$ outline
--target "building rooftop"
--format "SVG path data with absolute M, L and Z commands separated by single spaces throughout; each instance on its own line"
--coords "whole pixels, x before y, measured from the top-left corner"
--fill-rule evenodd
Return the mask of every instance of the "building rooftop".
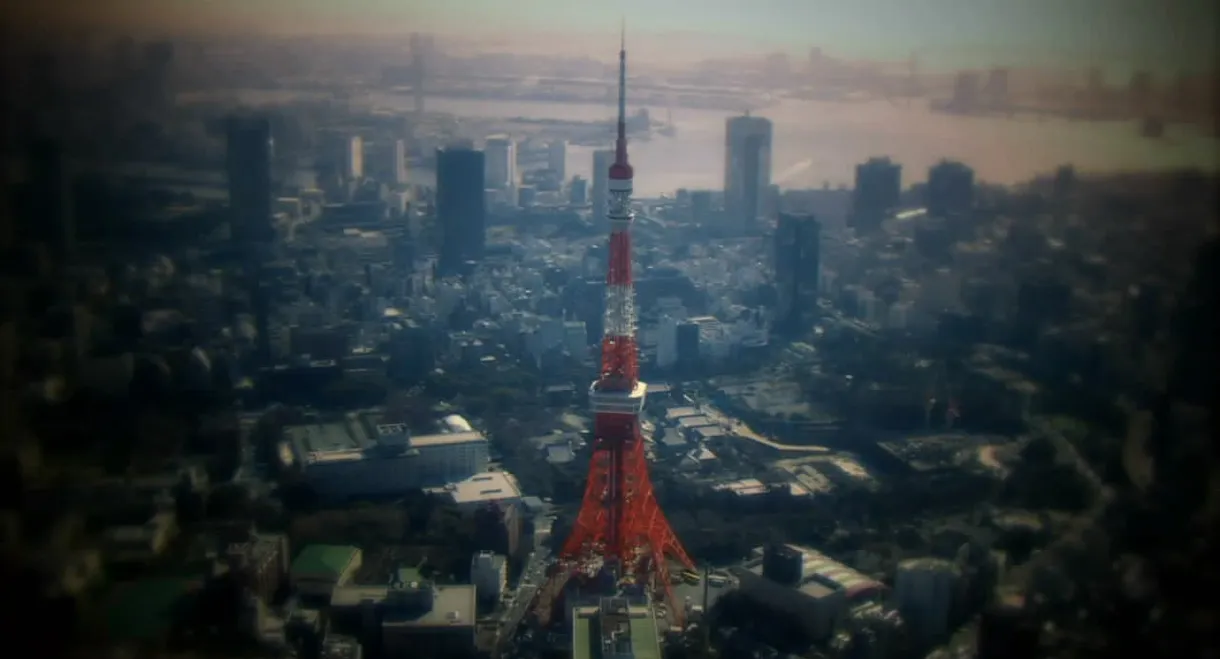
M 615 656 L 630 656 L 634 659 L 660 659 L 662 654 L 656 618 L 648 606 L 627 606 L 626 601 L 615 598 L 612 602 L 621 603 L 621 609 L 608 611 L 606 605 L 581 607 L 576 608 L 573 613 L 572 654 L 573 659 L 596 659 L 611 655 L 616 645 L 620 650 Z
M 333 589 L 331 596 L 330 604 L 331 608 L 343 608 L 360 606 L 363 602 L 368 601 L 379 603 L 385 600 L 390 589 L 389 585 L 354 585 L 350 584 Z
M 714 489 L 718 491 L 729 492 L 738 496 L 754 496 L 768 493 L 768 488 L 759 479 L 753 478 L 749 478 L 716 485 Z
M 667 429 L 663 432 L 660 443 L 671 448 L 680 448 L 687 445 L 687 439 L 674 429 Z
M 363 433 L 359 432 L 345 421 L 289 426 L 284 430 L 289 443 L 295 447 L 298 454 L 304 456 L 316 453 L 329 453 L 360 450 L 368 444 Z
M 701 415 L 695 415 L 678 419 L 678 424 L 684 429 L 691 429 L 709 426 L 713 426 L 716 424 L 709 417 Z
M 473 627 L 476 622 L 476 588 L 472 585 L 446 585 L 444 586 L 432 586 L 433 594 L 432 607 L 427 610 L 413 609 L 405 607 L 395 607 L 388 593 L 384 604 L 386 608 L 383 618 L 383 626 L 388 627 Z
M 308 545 L 301 551 L 291 565 L 291 572 L 294 577 L 302 576 L 338 579 L 359 551 L 357 547 L 337 545 Z
M 521 495 L 521 490 L 515 478 L 511 473 L 501 471 L 480 473 L 458 482 L 449 484 L 437 490 L 448 494 L 455 504 L 471 504 L 475 503 L 499 501 L 507 499 L 519 499 Z
M 843 590 L 849 599 L 863 593 L 882 589 L 885 585 L 813 549 L 789 543 L 788 547 L 802 554 L 802 578 L 798 588 L 801 592 L 814 597 L 820 597 L 836 590 Z M 762 574 L 762 558 L 765 548 L 759 547 L 751 552 L 756 558 L 745 566 L 748 570 L 758 575 Z
M 666 419 L 673 421 L 687 417 L 700 415 L 700 413 L 695 407 L 675 407 L 666 411 Z
M 410 438 L 410 446 L 414 448 L 418 448 L 469 443 L 485 442 L 486 438 L 480 433 L 476 431 L 470 431 L 468 432 L 455 432 L 429 435 L 415 436 Z

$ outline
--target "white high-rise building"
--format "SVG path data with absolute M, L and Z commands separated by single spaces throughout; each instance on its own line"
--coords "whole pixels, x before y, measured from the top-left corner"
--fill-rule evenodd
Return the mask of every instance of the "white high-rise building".
M 656 354 L 656 361 L 659 368 L 666 369 L 674 367 L 678 361 L 677 344 L 677 328 L 680 321 L 669 317 L 664 317 L 659 320 L 657 335 Z
M 393 185 L 404 185 L 408 183 L 407 155 L 405 140 L 394 140 L 391 149 L 393 161 L 391 166 L 392 180 Z
M 351 136 L 346 139 L 343 157 L 343 172 L 345 179 L 351 181 L 361 179 L 364 175 L 364 147 L 362 138 L 359 136 Z
M 606 217 L 608 194 L 609 168 L 614 161 L 615 155 L 614 150 L 598 150 L 593 152 L 593 170 L 591 176 L 592 183 L 591 202 L 591 215 L 595 223 Z
M 566 179 L 566 165 L 567 143 L 565 140 L 556 140 L 548 144 L 548 168 L 557 175 L 558 180 L 562 181 Z
M 506 558 L 489 551 L 480 551 L 473 556 L 471 567 L 471 582 L 475 586 L 478 599 L 485 601 L 497 601 L 505 590 L 507 583 L 507 563 Z
M 517 184 L 517 168 L 516 145 L 508 135 L 496 135 L 487 137 L 484 150 L 485 164 L 485 187 L 489 189 L 515 191 Z M 516 198 L 514 193 L 511 198 Z
M 765 196 L 771 184 L 771 158 L 773 126 L 769 119 L 747 115 L 728 119 L 726 129 L 724 181 L 725 207 L 729 224 L 735 226 L 747 226 L 755 222 L 763 210 Z

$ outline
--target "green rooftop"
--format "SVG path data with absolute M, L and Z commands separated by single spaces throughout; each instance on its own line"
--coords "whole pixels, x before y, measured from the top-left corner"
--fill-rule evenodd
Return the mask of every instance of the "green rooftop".
M 293 562 L 291 568 L 291 573 L 295 576 L 329 577 L 338 579 L 351 562 L 353 557 L 359 550 L 354 546 L 331 545 L 309 545 L 302 550 Z
M 398 567 L 396 575 L 396 583 L 402 584 L 419 583 L 426 581 L 423 577 L 421 569 L 417 567 L 408 566 L 404 567 Z
M 165 637 L 181 618 L 183 610 L 199 586 L 198 580 L 181 578 L 155 578 L 117 586 L 109 598 L 106 614 L 106 628 L 113 639 L 147 641 Z

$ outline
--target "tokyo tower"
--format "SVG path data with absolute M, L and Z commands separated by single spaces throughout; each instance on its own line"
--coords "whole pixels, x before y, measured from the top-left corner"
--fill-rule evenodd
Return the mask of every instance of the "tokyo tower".
M 626 42 L 620 47 L 619 62 L 617 136 L 614 161 L 608 171 L 608 218 L 610 227 L 605 319 L 600 376 L 591 386 L 589 397 L 595 414 L 593 451 L 582 505 L 573 528 L 558 557 L 562 563 L 587 573 L 604 566 L 617 573 L 620 580 L 664 589 L 667 598 L 673 605 L 666 556 L 671 557 L 690 569 L 694 567 L 656 501 L 647 466 L 640 422 L 647 386 L 639 380 L 630 229 L 634 217 L 631 207 L 634 171 L 628 161 L 626 133 Z

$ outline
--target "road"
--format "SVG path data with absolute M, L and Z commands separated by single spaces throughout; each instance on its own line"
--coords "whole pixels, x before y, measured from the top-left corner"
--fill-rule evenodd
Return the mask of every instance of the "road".
M 1087 480 L 1096 492 L 1098 503 L 1103 503 L 1107 501 L 1113 496 L 1113 492 L 1097 474 L 1075 447 L 1063 434 L 1050 419 L 1039 417 L 1034 417 L 1028 420 L 1030 427 L 1052 440 L 1060 456 L 1069 459 L 1077 472 Z
M 704 404 L 699 406 L 704 415 L 739 437 L 764 445 L 776 451 L 812 454 L 830 454 L 830 449 L 820 446 L 789 445 L 780 443 L 759 434 L 738 419 L 732 418 L 713 406 Z
M 538 547 L 529 557 L 524 565 L 512 604 L 503 615 L 496 642 L 496 649 L 492 656 L 498 656 L 507 643 L 512 640 L 524 616 L 528 613 L 541 585 L 546 581 L 546 569 L 550 560 L 550 551 L 544 547 Z

